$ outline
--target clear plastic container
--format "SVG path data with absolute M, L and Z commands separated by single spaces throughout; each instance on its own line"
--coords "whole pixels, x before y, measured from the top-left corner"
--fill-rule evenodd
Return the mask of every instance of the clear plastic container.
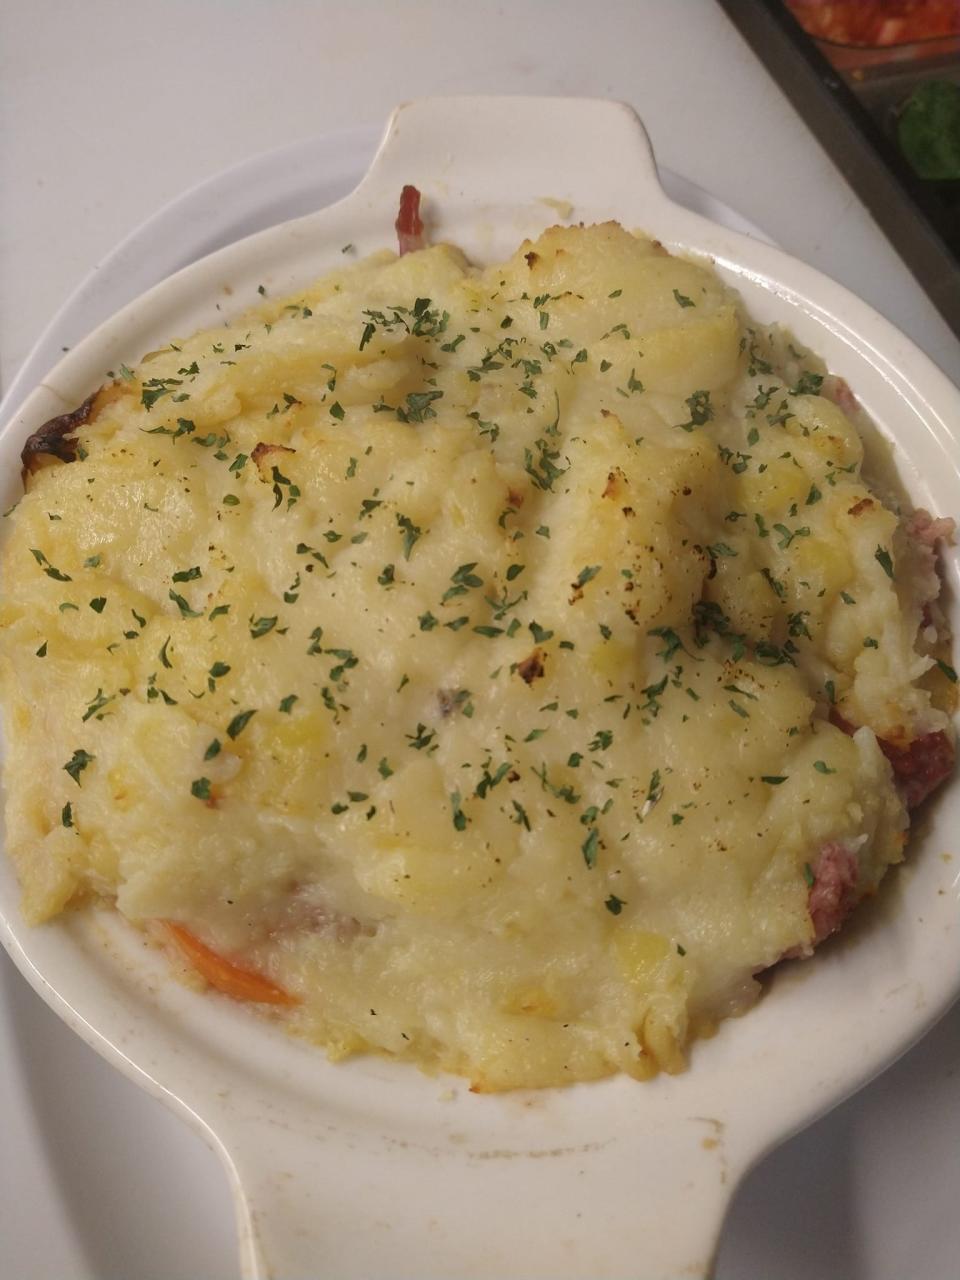
M 925 73 L 960 61 L 960 0 L 782 0 L 792 15 L 835 68 L 854 80 L 916 72 L 922 67 Z

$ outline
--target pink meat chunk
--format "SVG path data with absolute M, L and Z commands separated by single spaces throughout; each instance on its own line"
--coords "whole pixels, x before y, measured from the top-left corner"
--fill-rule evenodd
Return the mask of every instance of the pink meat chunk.
M 906 519 L 904 527 L 909 537 L 920 545 L 935 549 L 940 542 L 952 545 L 957 523 L 951 518 L 936 518 L 924 509 L 919 509 Z
M 949 777 L 954 767 L 955 755 L 955 745 L 943 730 L 921 735 L 904 746 L 878 738 L 881 749 L 891 763 L 898 787 L 909 810 L 916 808 Z
M 833 401 L 846 415 L 851 416 L 860 411 L 860 404 L 845 379 L 835 376 L 825 379 L 822 394 Z
M 878 737 L 878 744 L 891 764 L 897 786 L 908 810 L 914 810 L 949 777 L 954 768 L 956 751 L 955 744 L 943 730 L 937 730 L 917 737 L 904 744 Z M 830 722 L 852 737 L 857 727 L 846 720 L 836 708 L 831 708 Z
M 856 855 L 841 841 L 830 841 L 822 846 L 816 865 L 812 868 L 813 882 L 809 890 L 808 907 L 815 930 L 815 945 L 819 943 L 839 929 L 858 900 L 857 889 L 859 867 Z
M 423 234 L 424 228 L 420 213 L 421 192 L 414 186 L 405 184 L 401 192 L 398 214 L 395 225 L 400 256 L 413 251 L 423 248 L 425 243 Z

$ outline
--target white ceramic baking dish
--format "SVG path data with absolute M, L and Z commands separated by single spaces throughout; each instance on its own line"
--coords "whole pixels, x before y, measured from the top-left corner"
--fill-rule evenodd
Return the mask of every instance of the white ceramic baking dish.
M 694 1049 L 688 1073 L 643 1084 L 624 1079 L 535 1094 L 471 1095 L 461 1080 L 427 1079 L 409 1067 L 363 1058 L 337 1066 L 225 998 L 190 992 L 169 978 L 165 961 L 110 912 L 84 912 L 32 931 L 19 922 L 15 879 L 5 862 L 0 870 L 0 922 L 4 944 L 33 986 L 96 1050 L 196 1125 L 225 1161 L 236 1193 L 242 1275 L 253 1278 L 521 1278 L 670 1280 L 707 1275 L 726 1206 L 744 1172 L 770 1147 L 842 1099 L 905 1049 L 946 1009 L 960 986 L 959 860 L 952 862 L 960 799 L 955 788 L 929 806 L 912 843 L 909 863 L 889 876 L 879 898 L 809 964 L 784 968 L 759 1006 Z M 646 134 L 628 106 L 584 99 L 462 98 L 414 102 L 397 110 L 367 177 L 349 197 L 328 209 L 255 235 L 190 266 L 130 304 L 71 351 L 13 416 L 0 442 L 0 498 L 5 509 L 18 494 L 20 445 L 43 421 L 78 404 L 117 365 L 254 301 L 260 283 L 276 296 L 339 264 L 348 241 L 362 254 L 394 243 L 393 220 L 400 186 L 412 182 L 424 192 L 430 237 L 454 241 L 480 262 L 503 257 L 570 207 L 573 221 L 612 218 L 654 234 L 674 251 L 709 255 L 759 320 L 782 322 L 845 377 L 890 442 L 900 478 L 915 502 L 943 514 L 960 514 L 960 393 L 907 338 L 841 287 L 768 245 L 713 224 L 669 201 L 661 189 Z M 950 563 L 951 601 L 956 599 L 957 569 Z

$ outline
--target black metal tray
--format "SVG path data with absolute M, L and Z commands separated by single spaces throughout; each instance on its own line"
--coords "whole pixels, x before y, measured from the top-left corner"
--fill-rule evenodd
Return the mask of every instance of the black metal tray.
M 847 59 L 848 65 L 839 69 L 825 56 L 822 44 L 804 31 L 781 0 L 717 0 L 845 176 L 955 333 L 960 337 L 960 182 L 934 182 L 918 178 L 896 145 L 896 109 L 921 81 L 934 77 L 960 82 L 960 55 L 954 52 L 916 60 L 878 56 Z

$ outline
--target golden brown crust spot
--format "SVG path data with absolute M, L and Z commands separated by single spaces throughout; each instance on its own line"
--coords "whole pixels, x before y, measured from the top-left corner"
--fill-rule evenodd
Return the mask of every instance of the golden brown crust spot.
M 626 487 L 626 478 L 623 473 L 619 468 L 615 468 L 608 473 L 607 481 L 601 497 L 616 499 L 620 497 Z
M 21 458 L 25 479 L 54 462 L 74 462 L 77 457 L 77 442 L 73 435 L 79 428 L 95 420 L 104 407 L 124 394 L 122 387 L 115 383 L 98 388 L 77 409 L 50 419 L 29 436 L 22 449 Z
M 287 446 L 265 442 L 260 442 L 254 448 L 251 453 L 252 460 L 257 467 L 263 479 L 271 478 L 269 472 L 265 472 L 264 468 L 261 464 L 271 455 L 277 453 L 286 453 L 291 454 L 297 451 Z
M 875 505 L 873 499 L 865 497 L 853 505 L 848 511 L 849 515 L 855 517 L 870 509 Z
M 516 672 L 529 686 L 536 679 L 544 676 L 546 655 L 540 648 L 535 648 L 529 656 L 516 665 Z

